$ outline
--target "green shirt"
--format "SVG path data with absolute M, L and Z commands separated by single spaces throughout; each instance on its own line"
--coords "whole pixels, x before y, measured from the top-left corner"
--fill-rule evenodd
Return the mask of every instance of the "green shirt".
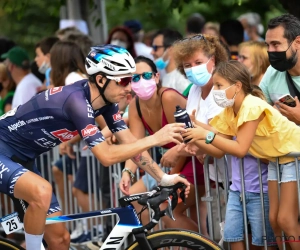
M 290 94 L 287 82 L 286 76 L 286 72 L 281 72 L 276 70 L 271 66 L 269 66 L 261 81 L 259 86 L 262 90 L 268 102 L 272 105 L 282 96 L 286 94 Z M 293 81 L 295 84 L 295 86 L 298 90 L 300 93 L 300 76 L 291 76 Z
M 4 108 L 5 108 L 4 106 L 7 99 L 8 98 L 13 96 L 14 95 L 14 91 L 9 91 L 11 92 L 8 92 L 6 96 L 2 99 L 0 97 L 0 115 L 4 114 Z

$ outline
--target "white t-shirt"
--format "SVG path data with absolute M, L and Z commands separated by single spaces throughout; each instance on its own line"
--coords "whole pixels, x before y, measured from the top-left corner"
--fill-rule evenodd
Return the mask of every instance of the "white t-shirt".
M 190 81 L 185 78 L 177 69 L 165 74 L 162 78 L 162 85 L 163 87 L 172 88 L 176 90 L 180 93 L 183 93 L 185 89 L 189 86 L 190 82 Z
M 72 72 L 70 73 L 69 73 L 67 77 L 65 79 L 65 84 L 66 86 L 72 84 L 77 81 L 84 80 L 82 79 L 87 79 L 87 78 L 84 74 L 80 74 L 77 72 Z
M 141 42 L 136 42 L 135 41 L 134 46 L 137 56 L 144 56 L 152 60 L 153 60 L 153 57 L 151 53 L 152 49 L 152 48 Z
M 35 74 L 29 73 L 18 83 L 13 97 L 12 104 L 12 109 L 18 107 L 18 106 L 23 104 L 30 100 L 37 92 L 37 88 L 41 86 L 42 86 L 42 82 L 34 75 Z
M 208 124 L 208 121 L 220 113 L 224 109 L 219 106 L 215 102 L 211 91 L 204 101 L 201 96 L 202 91 L 201 87 L 193 84 L 189 92 L 186 110 L 190 115 L 195 108 L 196 110 L 196 119 L 204 124 Z M 225 168 L 223 159 L 217 159 L 218 173 L 218 178 L 219 182 L 223 182 L 225 173 L 224 168 Z M 213 164 L 209 164 L 209 173 L 210 179 L 215 180 L 215 170 Z M 228 173 L 231 181 L 231 159 L 228 162 Z

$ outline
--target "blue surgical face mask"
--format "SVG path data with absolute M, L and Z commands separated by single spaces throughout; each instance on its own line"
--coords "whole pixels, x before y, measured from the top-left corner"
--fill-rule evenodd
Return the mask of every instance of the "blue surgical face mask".
M 162 70 L 166 68 L 168 66 L 169 60 L 165 61 L 164 62 L 163 57 L 161 57 L 155 60 L 155 64 L 158 70 Z
M 209 59 L 206 63 L 196 66 L 189 68 L 185 68 L 184 70 L 187 77 L 189 81 L 198 86 L 202 87 L 206 85 L 210 79 L 212 75 L 212 74 L 208 72 L 207 67 L 207 63 L 211 60 Z
M 169 63 L 169 59 L 165 61 L 164 61 L 163 57 L 164 59 L 166 52 L 169 50 L 166 50 L 161 57 L 157 58 L 154 62 L 158 70 L 163 70 L 167 67 Z

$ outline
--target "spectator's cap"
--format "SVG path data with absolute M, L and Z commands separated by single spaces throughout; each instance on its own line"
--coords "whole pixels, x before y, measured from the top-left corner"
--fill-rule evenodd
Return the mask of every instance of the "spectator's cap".
M 128 28 L 134 33 L 136 33 L 140 31 L 141 29 L 142 31 L 142 24 L 137 20 L 129 20 L 124 22 L 124 26 Z
M 20 47 L 13 47 L 13 48 L 8 51 L 8 52 L 1 55 L 1 58 L 4 59 L 9 59 L 9 61 L 17 66 L 22 68 L 25 69 L 29 69 L 30 67 L 30 61 L 29 56 L 26 50 Z

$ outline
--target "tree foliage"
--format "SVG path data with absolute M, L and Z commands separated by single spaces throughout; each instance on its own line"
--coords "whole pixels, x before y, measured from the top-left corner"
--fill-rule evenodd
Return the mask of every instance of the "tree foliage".
M 197 12 L 205 16 L 206 20 L 220 22 L 229 18 L 236 18 L 243 13 L 251 11 L 259 13 L 261 16 L 264 24 L 272 17 L 279 15 L 285 11 L 279 1 L 287 3 L 287 0 L 106 0 L 106 11 L 108 26 L 108 30 L 118 25 L 122 25 L 125 20 L 132 19 L 137 19 L 141 21 L 146 31 L 167 27 L 175 28 L 184 33 L 185 21 L 190 14 Z M 42 38 L 53 34 L 59 28 L 60 7 L 66 3 L 66 0 L 53 0 L 49 1 L 41 0 L 0 0 L 0 21 L 1 25 L 0 36 L 6 36 L 28 49 L 33 54 L 34 44 Z M 82 7 L 82 14 L 85 19 L 94 7 L 93 0 L 79 0 Z M 99 12 L 99 18 L 95 18 L 95 22 L 101 23 L 101 18 Z M 288 0 L 290 2 L 300 0 Z

